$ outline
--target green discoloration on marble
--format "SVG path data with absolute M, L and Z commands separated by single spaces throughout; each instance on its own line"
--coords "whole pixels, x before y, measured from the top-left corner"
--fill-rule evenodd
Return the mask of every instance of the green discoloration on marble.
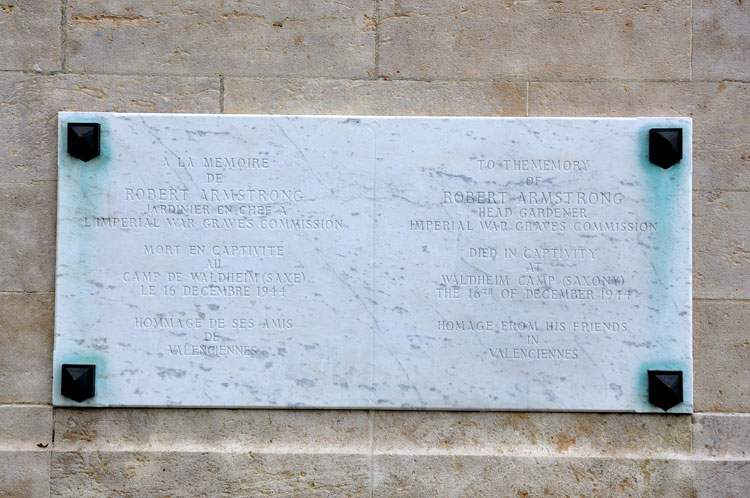
M 683 402 L 667 410 L 667 413 L 677 413 L 684 414 L 684 409 L 686 404 L 690 405 L 692 413 L 692 393 L 693 385 L 691 371 L 692 373 L 692 366 L 680 361 L 665 361 L 663 362 L 650 362 L 644 363 L 636 370 L 637 375 L 632 384 L 635 388 L 642 406 L 642 411 L 646 412 L 651 411 L 661 413 L 665 413 L 662 409 L 651 404 L 648 398 L 648 370 L 682 371 L 683 376 Z
M 57 405 L 84 406 L 97 406 L 97 396 L 101 393 L 107 391 L 107 364 L 105 356 L 87 351 L 79 354 L 69 355 L 59 360 L 59 363 L 55 365 L 53 388 L 53 403 Z M 63 364 L 91 364 L 96 365 L 95 380 L 95 396 L 82 402 L 78 402 L 61 395 L 61 370 Z M 85 349 L 87 345 L 83 344 L 81 348 Z
M 669 413 L 692 411 L 692 386 L 689 259 L 690 251 L 690 146 L 686 147 L 684 161 L 667 170 L 648 162 L 648 130 L 653 127 L 691 125 L 682 118 L 570 119 L 475 119 L 298 117 L 87 114 L 61 114 L 61 130 L 69 120 L 95 120 L 102 125 L 102 156 L 86 164 L 61 154 L 61 245 L 57 332 L 55 361 L 91 361 L 101 369 L 98 395 L 85 406 L 132 406 L 297 407 L 555 410 L 660 412 L 648 403 L 647 369 L 680 369 L 685 375 L 685 401 Z M 194 199 L 209 181 L 187 169 L 164 168 L 153 160 L 164 155 L 200 157 L 215 149 L 236 156 L 265 142 L 280 164 L 289 165 L 267 174 L 227 171 L 228 184 L 244 184 L 250 175 L 259 187 L 304 188 L 316 215 L 342 210 L 330 200 L 331 188 L 342 189 L 353 214 L 373 214 L 351 219 L 352 237 L 315 237 L 315 245 L 297 249 L 295 262 L 318 261 L 325 249 L 352 255 L 342 271 L 357 273 L 356 283 L 338 288 L 340 272 L 332 265 L 305 265 L 321 301 L 287 309 L 307 328 L 300 335 L 323 344 L 346 316 L 351 334 L 309 354 L 297 348 L 293 365 L 280 356 L 264 365 L 231 357 L 205 360 L 172 353 L 167 334 L 149 334 L 155 340 L 137 341 L 132 317 L 164 312 L 175 313 L 214 302 L 198 296 L 140 298 L 134 286 L 122 283 L 124 271 L 189 268 L 200 263 L 188 258 L 162 263 L 144 253 L 143 244 L 207 242 L 224 244 L 250 237 L 297 247 L 300 234 L 263 231 L 247 232 L 202 230 L 188 233 L 162 226 L 160 230 L 100 229 L 81 225 L 84 217 L 123 217 L 143 212 L 145 205 L 128 202 L 122 187 L 184 186 Z M 589 210 L 593 221 L 658 222 L 657 231 L 609 227 L 568 230 L 569 234 L 521 233 L 474 234 L 477 243 L 489 244 L 504 240 L 544 247 L 550 243 L 597 249 L 601 259 L 589 264 L 574 260 L 561 276 L 622 270 L 624 284 L 639 291 L 632 300 L 577 302 L 564 298 L 515 298 L 508 309 L 518 316 L 551 316 L 567 322 L 578 319 L 630 321 L 626 334 L 554 334 L 550 348 L 568 339 L 580 346 L 579 363 L 526 362 L 509 365 L 479 361 L 475 338 L 446 334 L 451 346 L 439 345 L 433 338 L 407 335 L 403 330 L 420 330 L 434 319 L 432 298 L 422 292 L 435 282 L 428 271 L 444 272 L 446 263 L 462 267 L 456 233 L 438 234 L 429 247 L 436 251 L 407 264 L 428 236 L 405 231 L 403 197 L 424 217 L 445 215 L 445 209 L 434 203 L 436 192 L 483 181 L 470 178 L 464 160 L 479 149 L 483 155 L 494 154 L 498 136 L 517 144 L 506 153 L 573 154 L 592 158 L 598 167 L 574 175 L 550 174 L 547 190 L 622 192 L 624 202 Z M 352 296 L 371 291 L 388 298 L 366 316 Z M 450 304 L 452 314 L 471 317 L 487 308 L 476 302 Z M 246 314 L 247 303 L 235 299 L 222 304 L 221 314 Z M 380 340 L 408 353 L 403 363 L 383 351 Z M 508 173 L 509 188 L 521 188 L 525 172 Z M 386 135 L 379 151 L 372 149 L 372 133 Z M 372 317 L 380 324 L 376 337 L 365 326 Z M 440 179 L 427 175 L 432 164 L 440 164 Z M 407 314 L 393 311 L 400 302 L 414 308 Z M 282 337 L 277 350 L 299 346 Z M 404 197 L 376 194 L 389 191 L 396 185 Z M 468 233 L 460 233 L 462 243 L 475 243 Z M 248 389 L 237 389 L 245 379 L 255 379 Z M 55 395 L 57 404 L 77 406 Z M 399 272 L 399 281 L 381 278 Z M 292 368 L 300 380 L 290 384 Z
M 89 266 L 88 262 L 94 260 L 90 252 L 100 244 L 96 241 L 101 235 L 91 228 L 81 226 L 83 218 L 100 217 L 108 217 L 109 213 L 95 211 L 107 205 L 101 203 L 102 191 L 107 189 L 111 175 L 110 167 L 112 158 L 111 129 L 106 117 L 94 114 L 79 114 L 74 117 L 61 116 L 59 122 L 58 158 L 59 170 L 58 206 L 65 204 L 67 213 L 74 213 L 75 218 L 58 219 L 58 231 L 75 232 L 76 237 L 69 237 L 64 257 L 58 253 L 58 261 L 64 261 L 76 267 L 77 271 L 73 278 L 77 283 L 77 290 L 68 297 L 68 306 L 77 319 L 78 328 L 89 330 L 96 325 L 96 317 L 87 312 L 86 301 L 91 285 L 85 281 L 92 274 L 90 270 L 81 271 Z M 62 364 L 96 364 L 96 394 L 107 391 L 107 368 L 106 355 L 91 352 L 92 345 L 83 343 L 79 352 L 58 359 L 55 365 L 53 395 L 53 403 L 74 406 L 97 406 L 97 396 L 80 403 L 64 397 L 60 393 L 60 371 Z M 100 155 L 86 163 L 69 155 L 67 151 L 67 126 L 69 122 L 95 122 L 100 124 Z M 71 241 L 75 241 L 75 247 L 71 246 Z M 89 334 L 80 334 L 83 338 Z
M 59 157 L 60 173 L 67 172 L 76 179 L 78 188 L 69 197 L 83 200 L 88 199 L 92 188 L 96 188 L 100 185 L 106 185 L 109 174 L 107 167 L 112 157 L 111 144 L 111 132 L 107 119 L 100 116 L 85 117 L 85 115 L 73 120 L 61 119 L 59 125 L 59 145 Z M 94 122 L 100 124 L 100 155 L 87 162 L 80 160 L 69 155 L 67 151 L 67 126 L 69 122 Z
M 664 169 L 649 161 L 649 130 L 660 126 L 649 124 L 639 131 L 639 142 L 641 146 L 639 153 L 641 166 L 650 196 L 647 200 L 652 220 L 659 224 L 653 239 L 654 246 L 652 263 L 654 275 L 664 284 L 654 288 L 664 290 L 667 285 L 666 280 L 668 276 L 667 271 L 674 263 L 671 259 L 675 253 L 676 245 L 675 221 L 678 217 L 681 211 L 678 187 L 682 185 L 685 180 L 685 176 L 690 174 L 684 154 L 690 147 L 683 147 L 683 159 L 668 169 Z M 662 292 L 655 292 L 649 297 L 660 305 L 665 305 L 666 294 Z M 683 144 L 691 140 L 690 129 L 683 128 Z M 666 124 L 662 127 L 673 127 L 674 125 Z
M 691 128 L 681 120 L 666 120 L 660 123 L 650 122 L 639 130 L 639 163 L 649 196 L 646 201 L 651 220 L 656 222 L 658 226 L 650 241 L 653 247 L 651 251 L 651 272 L 653 276 L 652 285 L 647 289 L 649 302 L 655 310 L 664 310 L 674 304 L 669 302 L 674 298 L 673 291 L 679 294 L 681 290 L 675 289 L 675 283 L 671 282 L 672 275 L 682 270 L 675 267 L 686 238 L 689 245 L 690 233 L 684 234 L 684 227 L 679 227 L 680 219 L 686 209 L 685 202 L 689 213 L 691 199 L 684 199 L 681 190 L 685 184 L 691 185 L 690 157 L 692 137 Z M 662 410 L 650 404 L 648 400 L 648 370 L 679 370 L 683 372 L 683 388 L 684 402 L 668 411 L 684 410 L 685 404 L 689 405 L 692 412 L 692 365 L 677 360 L 678 353 L 659 341 L 661 332 L 675 324 L 667 322 L 668 317 L 662 313 L 654 317 L 653 325 L 648 332 L 660 346 L 658 354 L 664 360 L 645 363 L 637 370 L 637 377 L 634 382 L 644 410 L 661 412 Z M 679 127 L 683 129 L 683 157 L 679 162 L 667 169 L 653 164 L 649 159 L 649 132 L 651 128 L 663 128 Z

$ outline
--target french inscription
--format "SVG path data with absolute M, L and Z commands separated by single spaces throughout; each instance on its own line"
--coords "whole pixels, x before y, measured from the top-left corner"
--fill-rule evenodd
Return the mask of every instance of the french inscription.
M 648 411 L 637 370 L 648 363 L 690 370 L 689 162 L 668 171 L 650 168 L 643 156 L 643 132 L 650 120 L 561 120 L 328 118 L 90 114 L 103 123 L 104 153 L 86 167 L 61 153 L 56 364 L 80 357 L 97 363 L 117 389 L 98 393 L 91 405 L 303 406 L 609 410 Z M 162 387 L 149 383 L 149 371 L 167 383 Z M 61 125 L 76 115 L 62 113 Z M 182 388 L 187 379 L 199 389 Z M 83 308 L 101 316 L 81 315 Z
M 130 228 L 152 228 L 165 230 L 159 243 L 144 244 L 138 261 L 140 268 L 122 272 L 122 282 L 135 286 L 138 297 L 159 299 L 162 304 L 174 300 L 209 298 L 240 300 L 280 300 L 287 297 L 292 287 L 303 287 L 308 277 L 305 271 L 284 260 L 287 250 L 284 244 L 272 238 L 265 244 L 243 244 L 241 231 L 284 230 L 344 230 L 344 221 L 339 218 L 322 219 L 290 218 L 288 211 L 305 201 L 304 189 L 258 185 L 255 177 L 247 187 L 241 186 L 246 171 L 253 170 L 268 170 L 272 168 L 267 152 L 259 151 L 257 155 L 245 157 L 178 157 L 170 162 L 169 156 L 162 156 L 161 168 L 195 168 L 194 174 L 203 176 L 200 188 L 120 186 L 121 204 L 141 217 L 83 219 L 83 227 Z M 203 331 L 194 337 L 202 343 L 167 344 L 168 354 L 175 356 L 243 357 L 254 358 L 265 357 L 257 346 L 242 344 L 222 344 L 224 330 L 249 331 L 253 329 L 290 330 L 294 328 L 294 318 L 273 316 L 234 317 L 223 314 L 207 318 L 204 313 L 184 318 L 163 313 L 153 317 L 135 317 L 136 329 L 177 334 L 187 330 Z M 228 233 L 228 244 L 180 244 L 168 239 L 169 229 L 197 231 L 218 230 Z M 172 256 L 191 270 L 163 271 L 161 259 Z M 278 260 L 273 271 L 255 271 L 255 261 Z M 221 310 L 220 304 L 208 305 L 209 312 Z M 158 166 L 145 160 L 142 164 L 148 169 Z M 242 178 L 238 178 L 237 171 L 243 172 Z

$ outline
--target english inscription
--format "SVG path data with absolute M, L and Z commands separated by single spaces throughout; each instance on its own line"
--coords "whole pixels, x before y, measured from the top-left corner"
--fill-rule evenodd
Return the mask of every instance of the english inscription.
M 597 119 L 455 118 L 377 118 L 60 113 L 60 130 L 69 122 L 100 122 L 102 154 L 86 164 L 66 154 L 65 135 L 60 136 L 57 301 L 55 363 L 96 363 L 98 393 L 83 406 L 243 406 L 652 411 L 644 385 L 648 368 L 680 369 L 691 383 L 690 120 L 681 118 Z M 677 166 L 665 170 L 648 163 L 648 129 L 658 126 L 683 127 L 687 154 Z M 686 386 L 682 411 L 692 410 L 691 387 Z M 56 394 L 55 404 L 77 404 Z

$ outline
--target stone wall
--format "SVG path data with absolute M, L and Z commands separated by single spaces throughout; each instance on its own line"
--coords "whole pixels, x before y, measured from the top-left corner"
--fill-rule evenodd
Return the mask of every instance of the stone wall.
M 301 0 L 254 2 L 239 0 L 0 0 L 0 254 L 0 495 L 5 496 L 459 496 L 750 496 L 750 39 L 750 2 L 739 0 L 465 0 Z M 62 110 L 169 112 L 393 114 L 525 116 L 627 116 L 682 115 L 694 118 L 694 288 L 695 414 L 691 416 L 596 414 L 238 410 L 53 409 L 50 403 L 53 334 L 56 184 L 56 113 Z

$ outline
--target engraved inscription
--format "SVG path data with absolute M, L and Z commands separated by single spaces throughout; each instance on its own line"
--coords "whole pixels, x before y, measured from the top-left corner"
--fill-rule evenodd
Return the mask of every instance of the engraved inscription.
M 592 119 L 326 117 L 60 113 L 60 128 L 77 119 L 101 122 L 102 154 L 85 164 L 66 154 L 63 133 L 60 149 L 55 370 L 63 363 L 95 363 L 103 383 L 89 406 L 208 406 L 653 411 L 641 389 L 646 369 L 680 370 L 691 381 L 690 178 L 689 142 L 684 161 L 666 170 L 648 163 L 648 128 L 682 126 L 689 141 L 690 122 L 684 118 Z M 686 403 L 677 410 L 691 411 L 690 386 L 685 385 Z M 54 404 L 71 404 L 55 393 Z
M 138 260 L 140 267 L 122 272 L 122 282 L 131 285 L 140 298 L 158 298 L 162 304 L 174 300 L 213 298 L 248 301 L 253 304 L 259 300 L 279 301 L 290 295 L 292 288 L 304 288 L 309 276 L 304 269 L 285 260 L 294 251 L 272 237 L 262 244 L 243 244 L 245 231 L 253 232 L 269 230 L 345 230 L 344 220 L 336 218 L 327 219 L 291 218 L 289 214 L 306 199 L 302 188 L 284 188 L 268 185 L 263 177 L 247 179 L 247 172 L 253 170 L 269 170 L 280 166 L 269 160 L 267 152 L 259 151 L 254 155 L 226 158 L 181 156 L 171 163 L 168 156 L 163 156 L 161 167 L 196 168 L 195 176 L 202 174 L 205 187 L 192 188 L 121 186 L 120 192 L 122 204 L 142 217 L 106 219 L 119 222 L 102 223 L 100 218 L 84 218 L 83 227 L 132 228 L 161 228 L 160 242 L 144 244 Z M 153 317 L 135 317 L 135 327 L 139 330 L 183 336 L 200 342 L 167 343 L 168 354 L 175 356 L 240 357 L 259 359 L 267 357 L 257 346 L 246 344 L 222 344 L 225 330 L 233 332 L 235 337 L 242 337 L 242 332 L 255 329 L 290 330 L 294 329 L 294 318 L 259 315 L 248 317 L 228 316 L 219 304 L 212 304 L 207 312 L 195 317 L 175 316 L 166 311 Z M 208 230 L 220 230 L 227 244 L 181 244 L 169 238 L 171 230 L 196 232 L 189 240 L 198 239 L 198 233 Z M 178 271 L 162 271 L 164 257 L 177 257 L 182 269 Z M 257 271 L 256 266 L 259 261 L 275 261 L 272 271 Z M 246 188 L 238 187 L 243 181 L 253 184 Z M 158 166 L 146 163 L 147 169 Z
M 446 219 L 409 221 L 409 230 L 529 232 L 553 232 L 561 237 L 568 233 L 613 232 L 658 232 L 658 220 L 634 219 L 631 213 L 619 209 L 627 200 L 626 193 L 621 191 L 583 190 L 549 190 L 556 177 L 539 175 L 514 178 L 507 183 L 521 186 L 516 190 L 445 190 L 434 195 L 444 210 Z M 497 302 L 501 301 L 532 302 L 628 301 L 641 293 L 624 274 L 602 274 L 582 273 L 586 266 L 566 262 L 596 262 L 603 252 L 600 248 L 565 246 L 549 246 L 549 241 L 543 238 L 537 246 L 469 247 L 462 256 L 462 261 L 485 260 L 487 264 L 481 269 L 468 264 L 473 272 L 440 274 L 435 294 L 436 300 Z M 530 317 L 517 316 L 511 321 L 442 319 L 436 321 L 438 331 L 474 332 L 494 335 L 501 332 L 500 341 L 511 346 L 498 347 L 494 345 L 486 348 L 487 358 L 493 360 L 576 360 L 580 358 L 575 336 L 588 333 L 615 334 L 628 331 L 628 322 L 583 322 L 547 321 L 542 323 Z M 532 160 L 477 160 L 480 172 L 550 171 L 586 174 L 598 167 L 596 158 L 568 161 L 560 159 Z M 537 347 L 551 333 L 558 345 L 562 332 L 570 337 L 568 347 L 545 348 Z M 602 214 L 606 217 L 624 216 L 629 219 L 609 219 L 601 222 Z M 506 332 L 528 332 L 525 336 Z M 518 342 L 526 342 L 525 347 L 519 347 Z M 497 274 L 497 268 L 508 270 Z M 463 215 L 466 220 L 456 220 Z

